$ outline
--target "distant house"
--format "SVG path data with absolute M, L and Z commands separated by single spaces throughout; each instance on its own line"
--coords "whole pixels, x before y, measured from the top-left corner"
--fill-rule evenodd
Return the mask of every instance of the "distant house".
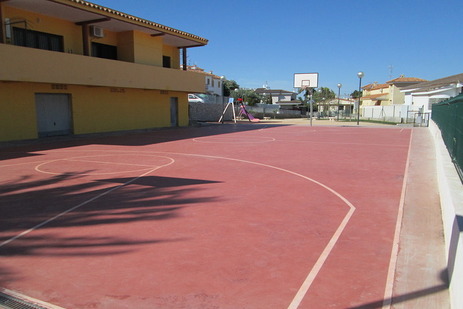
M 223 103 L 223 81 L 221 77 L 216 75 L 211 71 L 207 72 L 203 69 L 195 65 L 193 66 L 187 66 L 187 71 L 189 71 L 202 74 L 204 77 L 204 93 L 207 95 L 202 97 L 206 103 Z
M 284 108 L 291 108 L 301 104 L 301 100 L 297 100 L 297 93 L 284 90 L 276 89 L 258 88 L 254 91 L 258 94 L 264 97 L 270 97 L 271 104 L 277 104 Z
M 415 111 L 430 112 L 432 109 L 432 105 L 456 96 L 463 92 L 463 73 L 454 75 L 430 81 L 423 82 L 402 88 L 401 91 L 405 97 L 405 104 L 409 106 L 411 110 Z
M 345 98 L 334 98 L 324 103 L 323 102 L 318 104 L 318 108 L 320 112 L 325 112 L 329 111 L 329 114 L 335 114 L 339 111 L 341 114 L 348 115 L 352 113 L 354 108 L 355 103 L 355 99 Z
M 185 66 L 188 48 L 207 45 L 208 41 L 201 37 L 83 0 L 40 0 L 28 1 L 16 0 L 0 1 L 0 57 L 1 61 L 0 80 L 0 141 L 33 139 L 44 136 L 93 133 L 175 126 L 185 126 L 189 125 L 188 93 L 204 91 L 204 84 L 201 74 L 179 70 L 181 63 Z
M 374 83 L 362 87 L 363 91 L 361 100 L 362 102 L 362 106 L 384 106 L 400 104 L 404 104 L 405 100 L 404 94 L 400 91 L 402 88 L 410 86 L 419 83 L 427 81 L 420 78 L 410 77 L 406 77 L 402 75 L 400 77 L 390 80 L 383 84 Z
M 362 87 L 362 91 L 361 104 L 363 106 L 373 106 L 386 105 L 385 102 L 389 102 L 389 84 L 384 84 L 372 83 L 374 84 L 369 84 Z
M 400 91 L 402 88 L 418 84 L 427 81 L 424 79 L 413 77 L 406 77 L 402 74 L 401 76 L 395 79 L 386 82 L 389 86 L 389 101 L 388 105 L 403 104 L 404 104 L 405 100 L 405 98 L 404 94 Z

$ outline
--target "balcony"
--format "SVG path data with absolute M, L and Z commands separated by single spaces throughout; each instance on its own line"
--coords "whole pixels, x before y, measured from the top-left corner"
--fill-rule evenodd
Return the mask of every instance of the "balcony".
M 204 92 L 204 76 L 197 73 L 173 69 L 91 57 L 73 54 L 56 52 L 4 44 L 0 44 L 0 58 L 2 62 L 2 68 L 0 72 L 0 81 L 31 82 L 61 84 L 127 88 L 154 89 L 195 93 Z

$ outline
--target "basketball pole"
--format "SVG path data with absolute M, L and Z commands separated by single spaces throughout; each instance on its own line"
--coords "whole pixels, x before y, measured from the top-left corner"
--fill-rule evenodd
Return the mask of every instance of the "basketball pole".
M 309 94 L 310 111 L 310 126 L 312 126 L 313 116 L 313 102 L 312 98 L 313 88 L 307 88 L 306 92 L 307 90 Z
M 310 111 L 310 126 L 312 126 L 313 120 L 313 99 L 312 101 L 313 90 L 318 87 L 318 73 L 294 73 L 294 87 L 300 89 L 305 89 L 306 93 L 305 95 L 309 97 Z
M 313 103 L 312 98 L 313 88 L 309 87 L 305 87 L 306 96 L 309 100 L 310 112 L 309 110 L 310 126 L 312 126 L 313 112 Z

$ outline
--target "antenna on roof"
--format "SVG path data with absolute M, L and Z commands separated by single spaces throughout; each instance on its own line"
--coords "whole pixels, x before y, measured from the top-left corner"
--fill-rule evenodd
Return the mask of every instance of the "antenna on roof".
M 393 79 L 392 78 L 393 74 L 392 76 L 393 68 L 394 68 L 393 65 L 390 65 L 388 66 L 389 70 L 389 79 Z

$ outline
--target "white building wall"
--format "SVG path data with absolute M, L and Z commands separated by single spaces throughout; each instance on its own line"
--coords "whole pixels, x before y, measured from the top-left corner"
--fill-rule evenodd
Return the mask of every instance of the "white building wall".
M 437 101 L 442 101 L 456 96 L 461 93 L 461 88 L 453 88 L 439 89 L 427 92 L 423 92 L 407 93 L 405 95 L 405 104 L 410 106 L 412 111 L 417 111 L 422 108 L 424 112 L 431 112 L 430 102 L 434 103 Z
M 429 103 L 429 97 L 427 96 L 413 96 L 412 99 L 411 110 L 416 111 L 417 111 L 424 107 L 425 111 L 427 111 L 427 107 Z

